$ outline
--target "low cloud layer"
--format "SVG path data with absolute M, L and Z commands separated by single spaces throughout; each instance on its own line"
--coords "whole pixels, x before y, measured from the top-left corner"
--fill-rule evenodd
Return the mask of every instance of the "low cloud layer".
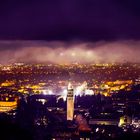
M 54 63 L 59 64 L 66 63 L 66 64 L 78 62 L 76 63 L 107 63 L 118 62 L 122 63 L 127 62 L 140 62 L 140 56 L 139 58 L 140 50 L 140 41 L 124 41 L 106 42 L 102 41 L 98 42 L 77 42 L 55 42 L 35 41 L 0 41 L 0 57 L 1 55 L 0 62 L 2 64 L 6 64 L 18 62 L 35 63 Z

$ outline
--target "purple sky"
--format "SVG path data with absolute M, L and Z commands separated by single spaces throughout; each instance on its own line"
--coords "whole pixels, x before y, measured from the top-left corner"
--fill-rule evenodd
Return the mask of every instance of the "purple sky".
M 35 40 L 37 39 L 54 41 L 55 40 L 71 41 L 73 40 L 94 41 L 107 40 L 105 41 L 116 40 L 140 40 L 140 4 L 139 0 L 37 0 L 27 0 L 29 1 L 21 0 L 13 0 L 8 3 L 6 1 L 0 2 L 0 39 L 17 39 L 15 40 L 24 39 L 31 39 Z

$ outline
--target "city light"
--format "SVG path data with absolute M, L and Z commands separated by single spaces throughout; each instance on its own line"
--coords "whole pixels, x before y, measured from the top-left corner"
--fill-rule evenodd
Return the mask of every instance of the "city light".
M 46 95 L 53 95 L 54 94 L 52 90 L 43 90 L 43 94 Z
M 9 79 L 2 80 L 0 84 L 0 114 L 5 113 L 6 115 L 10 115 L 14 118 L 18 116 L 16 111 L 20 109 L 20 105 L 22 105 L 21 109 L 23 111 L 26 110 L 26 106 L 30 110 L 29 117 L 23 117 L 33 124 L 32 125 L 36 127 L 41 127 L 45 128 L 49 127 L 50 122 L 53 127 L 54 120 L 52 124 L 53 119 L 57 119 L 60 126 L 64 127 L 62 122 L 65 122 L 67 129 L 72 129 L 76 132 L 69 131 L 69 134 L 75 134 L 82 138 L 80 133 L 88 133 L 88 136 L 94 134 L 100 135 L 102 134 L 107 136 L 112 137 L 114 133 L 118 135 L 122 132 L 128 133 L 129 128 L 132 128 L 132 132 L 135 133 L 139 132 L 139 122 L 130 117 L 129 114 L 127 118 L 124 117 L 127 111 L 131 114 L 132 112 L 133 116 L 136 109 L 139 113 L 139 87 L 138 89 L 139 83 L 138 77 L 139 71 L 139 65 L 133 64 L 123 64 L 86 64 L 74 63 L 72 64 L 65 64 L 61 65 L 57 64 L 35 64 L 11 65 L 10 70 L 0 71 L 0 75 L 3 76 L 3 73 L 9 75 Z M 113 133 L 113 129 L 108 131 L 107 128 L 111 126 L 123 129 L 117 133 L 118 129 Z M 64 128 L 62 128 L 63 132 L 59 132 L 59 128 L 56 132 L 62 135 L 68 135 Z M 0 69 L 2 69 L 4 65 L 0 65 Z M 115 114 L 116 120 L 112 116 Z M 58 127 L 57 122 L 54 127 Z M 30 118 L 33 118 L 32 121 L 29 121 Z M 96 129 L 93 125 L 97 125 Z M 21 99 L 23 103 L 20 104 Z M 135 105 L 135 110 L 133 108 Z M 24 78 L 22 77 L 24 74 Z

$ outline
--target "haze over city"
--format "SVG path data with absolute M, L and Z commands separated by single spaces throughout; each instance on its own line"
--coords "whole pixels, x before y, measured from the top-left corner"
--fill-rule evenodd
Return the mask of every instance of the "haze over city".
M 115 41 L 107 42 L 109 41 L 88 42 L 76 42 L 52 41 L 22 41 L 16 40 L 18 41 L 0 41 L 0 53 L 1 57 L 0 62 L 2 64 L 8 64 L 17 62 L 34 63 L 43 63 L 64 64 L 79 63 L 83 64 L 92 63 L 124 63 L 128 62 L 135 63 L 139 63 L 140 61 L 140 56 L 139 58 L 140 50 L 140 41 L 129 40 L 121 41 Z

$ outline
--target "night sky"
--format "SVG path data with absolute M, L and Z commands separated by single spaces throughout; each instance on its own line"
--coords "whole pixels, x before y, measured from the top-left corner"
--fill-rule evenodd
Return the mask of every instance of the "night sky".
M 103 40 L 107 41 L 118 40 L 140 40 L 140 4 L 139 0 L 78 0 L 31 0 L 26 1 L 24 0 L 19 0 L 17 1 L 13 0 L 9 2 L 4 1 L 0 3 L 0 40 L 6 39 L 5 40 L 9 39 L 22 40 L 28 39 L 29 40 L 42 40 L 51 41 L 55 40 L 68 41 L 74 40 L 93 41 L 98 41 Z

